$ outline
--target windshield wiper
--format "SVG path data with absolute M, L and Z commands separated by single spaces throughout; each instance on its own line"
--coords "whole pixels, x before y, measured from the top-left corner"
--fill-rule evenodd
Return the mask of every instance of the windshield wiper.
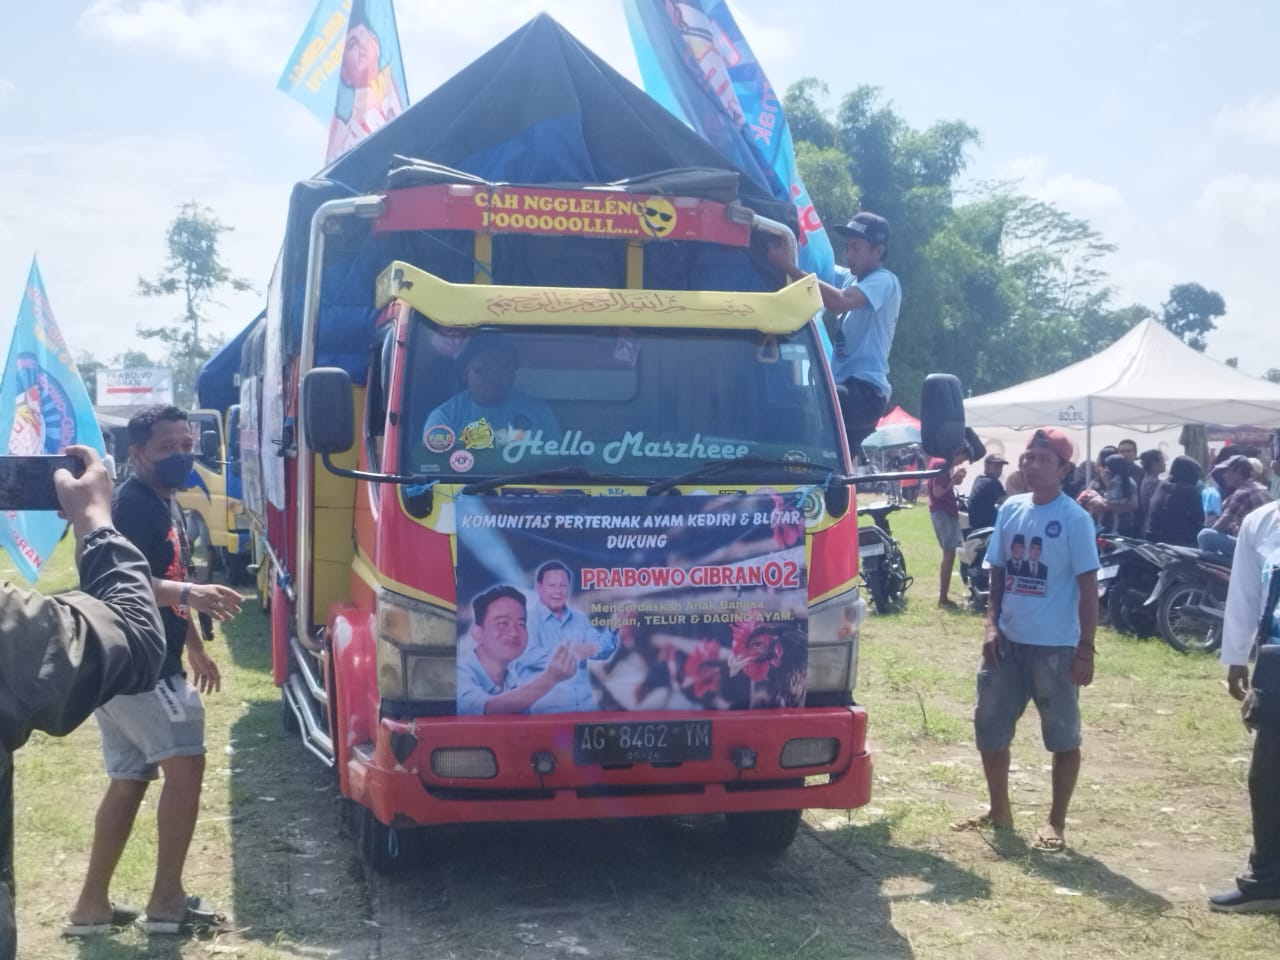
M 791 472 L 802 472 L 810 475 L 821 474 L 829 478 L 836 473 L 835 469 L 806 461 L 796 461 L 779 458 L 768 458 L 753 454 L 747 454 L 728 460 L 707 461 L 699 467 L 678 476 L 664 479 L 651 484 L 646 491 L 647 495 L 654 496 L 667 492 L 674 487 L 688 483 L 711 478 L 739 466 L 776 466 L 784 468 Z
M 469 484 L 461 489 L 460 493 L 468 495 L 477 495 L 491 492 L 502 486 L 521 483 L 567 482 L 586 483 L 634 484 L 638 482 L 636 478 L 616 475 L 592 472 L 583 467 L 563 467 L 506 476 L 494 477 Z

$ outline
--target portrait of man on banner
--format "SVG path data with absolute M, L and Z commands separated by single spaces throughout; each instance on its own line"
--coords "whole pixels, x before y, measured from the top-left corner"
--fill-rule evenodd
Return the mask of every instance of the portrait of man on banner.
M 395 22 L 390 0 L 353 0 L 343 49 L 335 109 L 330 125 L 326 162 L 332 162 L 371 133 L 404 111 L 407 105 L 407 96 Z

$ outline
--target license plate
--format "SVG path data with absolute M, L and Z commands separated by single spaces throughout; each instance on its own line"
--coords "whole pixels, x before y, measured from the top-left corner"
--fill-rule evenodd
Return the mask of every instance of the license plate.
M 632 723 L 587 723 L 575 725 L 574 760 L 577 765 L 596 765 L 638 763 L 660 763 L 710 759 L 712 755 L 712 722 L 708 720 Z
M 1098 580 L 1103 581 L 1115 578 L 1118 574 L 1119 568 L 1114 566 L 1101 569 L 1098 574 Z
M 865 557 L 883 555 L 886 549 L 884 543 L 876 543 L 864 546 L 859 548 L 859 557 Z

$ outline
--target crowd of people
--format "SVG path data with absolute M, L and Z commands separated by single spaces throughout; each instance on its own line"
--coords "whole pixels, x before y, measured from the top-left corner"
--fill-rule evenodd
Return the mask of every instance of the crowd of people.
M 1224 445 L 1205 474 L 1197 460 L 1182 454 L 1167 462 L 1162 450 L 1151 449 L 1139 454 L 1136 442 L 1127 439 L 1114 446 L 1104 446 L 1092 463 L 1069 463 L 1060 487 L 1092 516 L 1097 532 L 1129 536 L 1230 555 L 1244 516 L 1266 503 L 1280 498 L 1280 460 L 1262 458 L 1260 448 Z M 975 480 L 968 495 L 968 529 L 992 526 L 997 506 L 1005 497 L 1029 491 L 1019 464 L 1008 470 L 1009 463 L 999 452 L 985 456 L 983 474 Z M 964 478 L 963 467 L 952 472 L 950 484 L 944 476 L 928 480 L 930 512 L 955 512 L 953 487 Z M 893 469 L 922 469 L 913 462 L 893 458 Z M 936 458 L 930 461 L 927 469 L 934 472 L 944 464 Z M 948 548 L 941 535 L 938 540 L 944 551 Z M 939 603 L 947 606 L 945 589 Z

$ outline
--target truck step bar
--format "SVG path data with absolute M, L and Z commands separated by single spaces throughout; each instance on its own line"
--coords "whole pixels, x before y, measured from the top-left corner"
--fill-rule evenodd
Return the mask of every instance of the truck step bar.
M 294 662 L 298 667 L 306 685 L 306 689 L 312 699 L 323 706 L 327 707 L 329 702 L 327 693 L 315 677 L 312 667 L 314 656 L 306 652 L 295 636 L 290 636 L 290 646 L 293 653 Z
M 288 679 L 282 687 L 282 694 L 286 707 L 296 719 L 304 746 L 329 767 L 334 766 L 334 753 L 333 742 L 324 719 L 327 714 L 328 697 L 326 692 L 316 680 L 313 670 L 314 658 L 303 649 L 295 637 L 290 637 L 290 644 L 293 654 L 292 659 L 296 669 L 290 672 Z

